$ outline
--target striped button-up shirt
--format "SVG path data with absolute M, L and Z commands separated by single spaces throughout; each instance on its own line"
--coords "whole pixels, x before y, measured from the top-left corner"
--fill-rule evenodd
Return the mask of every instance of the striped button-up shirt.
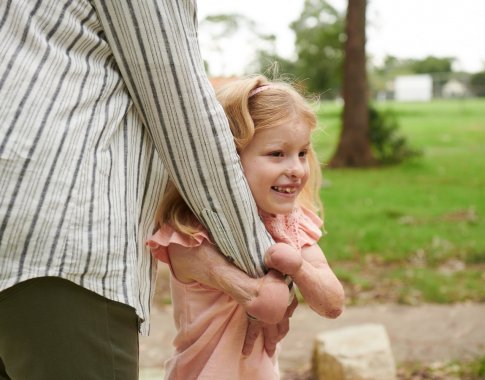
M 242 171 L 223 110 L 217 102 L 204 70 L 198 44 L 195 0 L 30 0 L 5 0 L 0 2 L 0 291 L 31 278 L 46 276 L 62 277 L 110 299 L 133 306 L 142 321 L 148 322 L 150 303 L 157 268 L 144 242 L 154 229 L 153 218 L 160 196 L 169 177 L 173 180 L 194 212 L 208 229 L 222 252 L 252 276 L 261 276 L 264 269 L 262 255 L 272 241 L 261 222 Z M 143 323 L 142 332 L 147 333 L 148 323 Z

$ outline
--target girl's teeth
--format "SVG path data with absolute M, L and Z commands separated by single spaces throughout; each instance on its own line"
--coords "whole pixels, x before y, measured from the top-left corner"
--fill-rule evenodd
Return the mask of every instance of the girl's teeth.
M 284 187 L 274 186 L 273 189 L 279 192 L 288 193 L 288 194 L 290 193 L 294 193 L 295 191 L 295 189 L 293 188 L 288 188 Z

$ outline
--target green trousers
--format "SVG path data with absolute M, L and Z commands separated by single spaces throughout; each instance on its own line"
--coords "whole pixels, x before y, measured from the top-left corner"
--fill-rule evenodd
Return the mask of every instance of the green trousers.
M 64 279 L 53 277 L 44 277 L 26 281 L 0 292 L 0 380 L 131 380 L 138 379 L 138 319 L 134 309 L 121 303 L 111 301 Z

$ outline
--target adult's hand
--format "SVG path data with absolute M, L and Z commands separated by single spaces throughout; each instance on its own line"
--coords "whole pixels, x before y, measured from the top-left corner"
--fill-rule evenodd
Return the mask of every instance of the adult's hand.
M 273 356 L 275 352 L 277 343 L 281 341 L 287 334 L 289 330 L 289 320 L 298 304 L 299 303 L 295 295 L 287 309 L 283 319 L 279 323 L 272 325 L 263 323 L 248 317 L 248 325 L 245 340 L 243 345 L 242 354 L 248 356 L 252 351 L 256 340 L 261 332 L 263 335 L 265 349 L 269 356 Z

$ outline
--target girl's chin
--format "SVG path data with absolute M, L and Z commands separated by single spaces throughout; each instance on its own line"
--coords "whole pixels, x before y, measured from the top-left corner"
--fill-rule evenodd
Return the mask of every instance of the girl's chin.
M 275 215 L 286 215 L 291 213 L 295 207 L 294 203 L 293 205 L 285 206 L 281 206 L 281 205 L 273 207 L 269 207 L 265 208 L 264 207 L 260 207 L 265 213 Z

